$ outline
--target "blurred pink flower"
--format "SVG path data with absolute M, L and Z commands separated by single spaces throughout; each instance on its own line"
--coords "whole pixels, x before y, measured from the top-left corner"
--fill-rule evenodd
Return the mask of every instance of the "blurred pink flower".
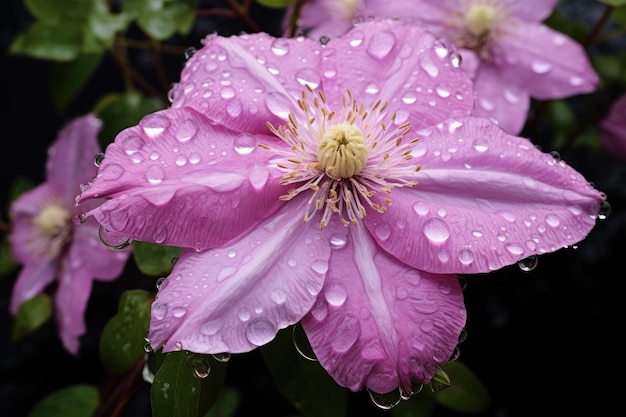
M 303 31 L 315 39 L 342 34 L 351 28 L 355 19 L 373 16 L 411 19 L 425 24 L 430 31 L 439 36 L 454 47 L 462 60 L 462 67 L 474 81 L 476 105 L 473 115 L 491 118 L 510 134 L 518 134 L 524 126 L 528 113 L 531 97 L 538 99 L 557 99 L 594 91 L 598 87 L 599 80 L 582 46 L 574 40 L 542 23 L 554 10 L 558 0 L 339 0 L 311 0 L 304 4 L 298 24 Z M 292 18 L 293 8 L 285 17 L 285 26 Z
M 173 91 L 172 107 L 144 117 L 138 125 L 118 133 L 95 177 L 77 201 L 106 198 L 106 202 L 88 213 L 108 228 L 137 240 L 186 247 L 159 291 L 152 307 L 149 341 L 154 349 L 185 350 L 202 353 L 247 352 L 271 341 L 280 329 L 301 322 L 319 362 L 340 385 L 356 391 L 364 387 L 381 394 L 400 389 L 409 394 L 413 384 L 430 382 L 436 366 L 449 360 L 467 318 L 461 288 L 455 274 L 489 272 L 536 254 L 552 252 L 583 239 L 594 226 L 603 197 L 576 170 L 537 149 L 529 140 L 508 135 L 487 119 L 469 117 L 473 104 L 470 78 L 451 63 L 434 36 L 419 27 L 401 22 L 369 21 L 324 45 L 311 39 L 275 38 L 262 33 L 228 37 L 210 36 L 186 64 Z
M 33 189 L 23 193 L 11 206 L 10 212 L 12 225 L 10 240 L 13 256 L 22 267 L 13 289 L 10 305 L 11 312 L 15 314 L 22 303 L 43 292 L 57 279 L 54 298 L 56 318 L 61 340 L 68 351 L 76 356 L 79 349 L 79 338 L 85 331 L 84 314 L 94 279 L 109 280 L 115 279 L 121 272 L 129 255 L 129 250 L 115 251 L 105 246 L 99 239 L 99 225 L 93 218 L 78 227 L 71 219 L 80 212 L 75 206 L 75 197 L 80 191 L 80 185 L 91 179 L 96 173 L 94 158 L 100 150 L 97 136 L 101 123 L 92 113 L 69 122 L 60 132 L 54 144 L 49 148 L 46 169 L 46 181 Z M 88 202 L 91 207 L 96 207 L 99 201 Z
M 604 146 L 609 153 L 614 157 L 621 160 L 626 160 L 626 94 L 624 94 L 613 103 L 608 113 L 601 122 L 600 126 L 601 132 L 601 139 Z

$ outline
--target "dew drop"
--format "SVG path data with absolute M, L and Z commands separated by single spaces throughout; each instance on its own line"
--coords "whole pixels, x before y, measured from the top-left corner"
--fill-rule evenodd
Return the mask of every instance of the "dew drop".
M 368 54 L 373 57 L 380 60 L 384 59 L 391 51 L 396 43 L 396 38 L 392 33 L 385 31 L 381 32 L 375 32 L 368 46 L 367 51 Z
M 246 331 L 246 336 L 249 342 L 257 346 L 261 346 L 271 341 L 274 337 L 276 333 L 276 329 L 271 323 L 265 320 L 259 319 L 251 322 L 248 327 Z
M 336 306 L 340 306 L 344 304 L 347 298 L 348 293 L 345 287 L 339 284 L 334 284 L 327 287 L 324 292 L 324 296 L 327 302 L 331 305 Z
M 179 125 L 176 131 L 175 136 L 178 141 L 183 142 L 189 141 L 198 131 L 198 126 L 194 121 L 190 120 L 186 120 Z
M 223 363 L 227 363 L 231 358 L 231 354 L 227 352 L 222 353 L 214 354 L 211 355 L 213 358 L 219 362 Z
M 389 410 L 396 406 L 400 403 L 401 399 L 401 395 L 399 390 L 395 390 L 385 394 L 376 393 L 371 390 L 367 388 L 370 398 L 374 405 L 381 409 L 385 410 Z
M 310 88 L 315 89 L 319 86 L 321 82 L 321 78 L 319 74 L 315 69 L 311 68 L 305 68 L 297 71 L 295 75 L 296 79 L 300 84 L 304 86 L 308 85 Z
M 377 237 L 383 241 L 384 241 L 388 240 L 391 234 L 391 227 L 386 223 L 381 223 L 376 226 L 375 231 Z
M 441 243 L 446 241 L 450 236 L 450 230 L 448 224 L 443 220 L 439 218 L 431 218 L 425 222 L 423 230 L 424 235 L 432 242 L 437 243 Z
M 275 55 L 279 56 L 283 56 L 287 54 L 289 50 L 289 44 L 287 40 L 286 39 L 278 38 L 273 42 L 271 46 L 271 50 Z
M 207 378 L 210 373 L 210 366 L 208 362 L 204 358 L 200 357 L 193 356 L 191 360 L 191 365 L 195 376 L 201 379 Z
M 157 320 L 162 320 L 165 316 L 167 314 L 168 308 L 166 304 L 162 303 L 153 303 L 151 311 L 152 317 L 156 319 Z
M 112 249 L 117 250 L 121 250 L 127 248 L 131 243 L 131 239 L 124 235 L 120 233 L 107 230 L 103 225 L 100 225 L 99 230 L 99 237 L 102 243 L 106 246 Z
M 464 265 L 470 265 L 474 260 L 474 254 L 471 250 L 467 249 L 462 249 L 459 253 L 458 260 Z
M 450 55 L 450 62 L 453 67 L 457 68 L 461 66 L 462 62 L 462 56 L 457 52 L 452 52 Z
M 540 74 L 544 74 L 551 70 L 552 69 L 552 65 L 550 63 L 542 61 L 536 61 L 531 64 L 531 68 L 535 73 Z
M 294 325 L 292 333 L 292 337 L 294 345 L 298 353 L 304 358 L 311 361 L 317 361 L 317 358 L 309 342 L 305 332 L 300 322 L 299 322 Z
M 165 176 L 165 172 L 161 166 L 159 165 L 150 165 L 146 170 L 146 178 L 148 182 L 155 185 L 161 183 Z
M 537 267 L 538 263 L 538 257 L 535 255 L 531 255 L 519 261 L 518 262 L 517 264 L 520 269 L 525 272 L 529 272 L 533 270 Z
M 420 61 L 420 64 L 421 68 L 425 70 L 430 76 L 434 78 L 435 77 L 439 74 L 439 70 L 435 63 L 433 62 L 431 58 L 427 56 L 423 56 Z
M 276 92 L 270 92 L 265 99 L 265 103 L 269 111 L 275 115 L 283 119 L 287 119 L 289 112 L 289 100 L 283 94 Z
M 610 215 L 612 211 L 612 206 L 607 202 L 609 201 L 603 200 L 600 206 L 600 210 L 597 217 L 600 220 L 606 220 Z
M 345 237 L 341 235 L 335 234 L 331 236 L 330 241 L 331 248 L 336 249 L 340 249 L 346 246 L 347 241 Z
M 105 154 L 101 152 L 97 154 L 96 154 L 94 158 L 94 165 L 97 167 L 99 167 L 104 159 L 105 158 Z
M 237 153 L 242 155 L 251 153 L 255 148 L 256 144 L 256 140 L 253 135 L 244 133 L 235 138 L 234 143 L 234 148 Z

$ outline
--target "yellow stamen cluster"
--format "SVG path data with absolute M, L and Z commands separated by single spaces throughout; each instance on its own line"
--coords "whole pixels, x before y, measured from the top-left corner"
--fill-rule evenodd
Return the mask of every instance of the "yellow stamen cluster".
M 394 187 L 411 187 L 417 184 L 415 174 L 421 166 L 406 163 L 412 159 L 412 148 L 417 138 L 405 142 L 404 138 L 412 128 L 407 122 L 391 129 L 384 120 L 386 115 L 393 125 L 397 116 L 387 113 L 387 104 L 377 100 L 368 108 L 358 103 L 349 90 L 341 99 L 341 106 L 336 112 L 331 109 L 322 91 L 316 94 L 308 86 L 297 103 L 302 113 L 299 117 L 290 112 L 287 124 L 277 127 L 268 122 L 269 129 L 289 145 L 288 149 L 276 148 L 261 143 L 262 148 L 273 151 L 282 157 L 276 163 L 276 167 L 286 172 L 279 182 L 284 185 L 296 185 L 280 198 L 286 201 L 305 191 L 311 191 L 308 209 L 303 218 L 306 223 L 319 211 L 323 212 L 319 227 L 326 227 L 333 213 L 337 213 L 342 223 L 358 225 L 360 220 L 366 216 L 367 207 L 383 213 L 391 202 L 390 198 L 374 199 L 379 190 L 389 194 Z
M 29 244 L 33 251 L 39 256 L 52 258 L 56 257 L 71 238 L 71 214 L 63 205 L 61 201 L 54 200 L 46 203 L 37 216 L 33 218 L 34 229 Z

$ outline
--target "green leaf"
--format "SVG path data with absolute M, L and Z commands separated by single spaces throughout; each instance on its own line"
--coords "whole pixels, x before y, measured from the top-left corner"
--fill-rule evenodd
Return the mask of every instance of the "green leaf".
M 170 38 L 176 33 L 183 35 L 188 34 L 192 27 L 195 20 L 195 12 L 196 6 L 194 0 L 128 0 L 123 3 L 123 9 L 125 12 L 136 16 L 137 22 L 141 29 L 154 38 L 158 40 L 164 40 Z
M 268 8 L 285 8 L 289 6 L 292 2 L 292 0 L 256 0 L 256 3 Z
M 12 341 L 16 341 L 33 332 L 39 328 L 49 320 L 52 316 L 52 303 L 50 297 L 46 294 L 41 294 L 37 295 L 21 304 L 14 319 L 12 328 L 11 337 Z
M 485 387 L 475 374 L 466 366 L 458 361 L 452 361 L 441 366 L 449 376 L 454 386 L 444 390 L 434 392 L 434 397 L 436 402 L 454 411 L 470 413 L 477 413 L 485 411 L 490 406 L 490 397 Z
M 164 108 L 164 104 L 160 100 L 137 93 L 127 93 L 125 94 L 109 94 L 100 99 L 94 108 L 94 111 L 103 122 L 103 126 L 99 134 L 100 142 L 104 147 L 113 141 L 118 132 L 126 128 L 137 124 L 143 116 Z
M 241 401 L 241 394 L 237 389 L 230 387 L 224 387 L 218 396 L 217 400 L 204 416 L 205 417 L 232 417 L 235 413 Z
M 621 6 L 626 5 L 626 0 L 597 0 L 600 2 L 608 5 L 617 7 Z
M 289 327 L 280 331 L 272 342 L 262 347 L 261 352 L 278 388 L 285 397 L 306 417 L 343 417 L 347 412 L 348 391 L 337 384 L 319 364 L 306 359 L 297 352 L 293 339 L 293 327 Z
M 216 360 L 210 355 L 202 355 L 181 351 L 165 353 L 165 359 L 155 375 L 151 389 L 152 417 L 203 417 L 216 401 L 224 383 L 226 368 L 226 364 Z M 205 373 L 209 372 L 204 378 L 197 376 L 196 372 Z
M 99 393 L 97 387 L 90 385 L 73 385 L 53 392 L 42 399 L 33 407 L 27 417 L 89 417 L 93 415 L 97 408 L 99 401 Z
M 131 16 L 127 14 L 111 15 L 106 0 L 26 0 L 26 6 L 35 18 L 35 22 L 13 40 L 10 46 L 10 52 L 14 54 L 21 54 L 40 59 L 56 61 L 70 61 L 76 59 L 82 54 L 100 54 L 113 45 L 115 34 L 125 29 L 131 20 Z
M 0 244 L 0 278 L 4 278 L 16 271 L 19 265 L 13 257 L 11 244 L 7 240 L 3 240 Z
M 433 378 L 431 379 L 430 386 L 433 392 L 437 392 L 452 387 L 453 385 L 449 376 L 445 370 L 441 367 L 436 367 L 436 372 Z
M 181 248 L 168 246 L 162 246 L 146 242 L 136 241 L 133 244 L 133 253 L 134 259 L 140 271 L 147 275 L 156 276 L 162 276 L 167 275 L 171 272 L 173 265 L 173 261 L 178 257 L 182 250 Z
M 71 101 L 76 97 L 83 87 L 91 78 L 101 63 L 104 55 L 102 54 L 92 54 L 90 55 L 81 55 L 74 61 L 53 63 L 51 67 L 50 76 L 50 90 L 54 107 L 58 112 L 62 114 Z
M 153 296 L 150 292 L 142 290 L 129 290 L 124 292 L 120 298 L 117 313 L 106 325 L 101 335 L 99 347 L 101 361 L 105 368 L 112 373 L 124 372 L 131 369 L 140 361 L 145 353 L 144 347 L 146 343 L 144 338 L 149 327 L 150 311 Z

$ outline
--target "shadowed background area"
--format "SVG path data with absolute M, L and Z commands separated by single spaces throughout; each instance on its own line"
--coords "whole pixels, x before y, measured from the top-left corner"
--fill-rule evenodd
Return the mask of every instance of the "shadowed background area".
M 542 256 L 533 272 L 524 272 L 514 265 L 487 275 L 466 277 L 467 338 L 460 346 L 460 360 L 476 373 L 486 386 L 492 399 L 492 406 L 482 415 L 497 417 L 566 415 L 573 412 L 607 416 L 620 406 L 621 333 L 623 329 L 623 257 L 626 235 L 626 165 L 603 152 L 573 147 L 560 156 L 607 194 L 613 211 L 607 220 L 599 223 L 586 240 L 578 246 Z M 0 65 L 3 82 L 4 109 L 0 112 L 4 148 L 0 153 L 2 222 L 8 222 L 9 187 L 17 175 L 28 177 L 35 185 L 43 181 L 47 148 L 67 121 L 90 110 L 100 96 L 109 91 L 121 91 L 124 87 L 113 62 L 106 63 L 64 114 L 58 114 L 51 105 L 48 82 L 49 63 L 6 53 L 9 43 L 32 20 L 20 0 L 4 2 L 0 20 L 0 34 L 3 48 Z M 103 327 L 116 310 L 123 284 L 96 285 L 86 313 L 88 332 L 82 339 L 81 353 L 76 359 L 64 351 L 52 325 L 19 342 L 10 342 L 11 317 L 8 311 L 11 289 L 17 273 L 0 279 L 0 415 L 7 417 L 24 417 L 36 401 L 46 394 L 70 384 L 90 383 L 103 387 L 108 377 L 98 361 L 98 338 Z M 258 352 L 235 356 L 229 361 L 226 383 L 240 390 L 243 399 L 236 417 L 256 415 L 289 416 L 297 413 L 279 393 Z M 565 1 L 559 8 L 562 13 L 591 26 L 598 17 L 602 6 L 592 0 Z M 188 37 L 192 43 L 215 30 L 225 33 L 237 33 L 246 28 L 228 19 L 202 20 Z M 351 416 L 383 416 L 391 414 L 372 405 L 365 392 L 354 393 L 347 413 Z M 125 415 L 129 417 L 150 416 L 149 385 L 145 384 L 133 399 Z M 257 19 L 276 34 L 281 14 L 259 9 Z M 175 79 L 184 60 L 182 55 L 168 57 L 167 68 Z M 151 74 L 149 57 L 139 56 L 136 62 L 140 71 Z M 150 290 L 155 289 L 153 280 L 142 280 L 135 285 Z M 439 407 L 435 416 L 464 416 Z M 597 97 L 600 107 L 608 102 L 607 97 Z M 623 48 L 625 44 L 622 38 L 615 46 Z

